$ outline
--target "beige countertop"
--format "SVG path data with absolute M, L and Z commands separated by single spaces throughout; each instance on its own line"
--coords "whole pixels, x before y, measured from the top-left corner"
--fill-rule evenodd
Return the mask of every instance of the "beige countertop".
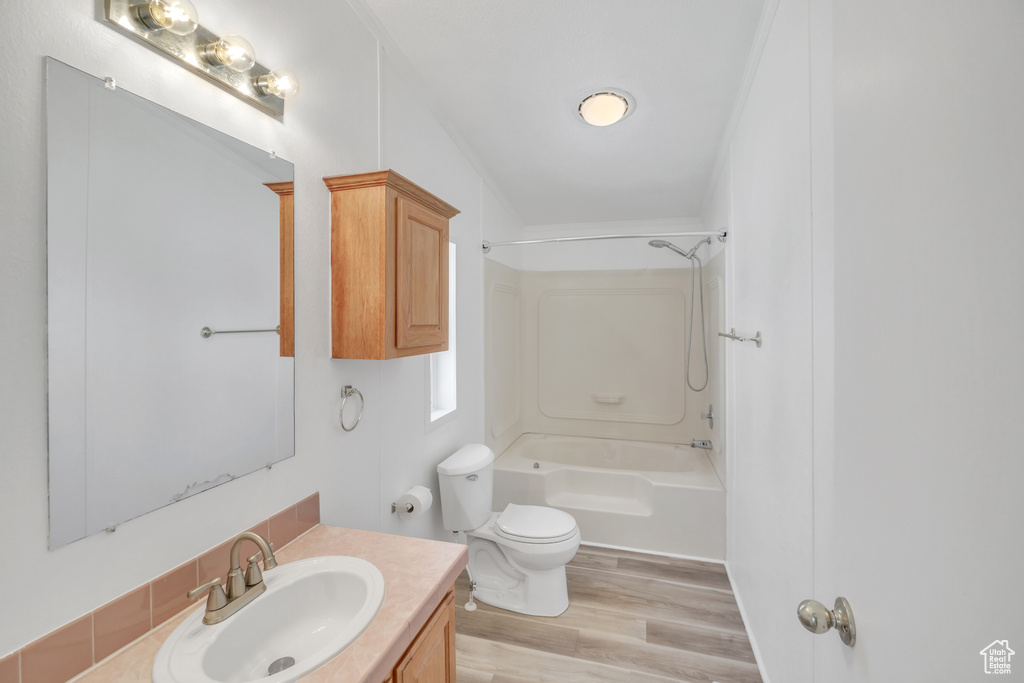
M 380 611 L 374 620 L 355 642 L 332 660 L 301 680 L 310 683 L 332 681 L 380 683 L 388 678 L 395 663 L 399 660 L 467 563 L 467 548 L 460 544 L 318 525 L 274 554 L 281 564 L 310 557 L 326 555 L 342 555 L 362 558 L 376 565 L 384 575 L 386 594 Z M 153 661 L 159 648 L 177 626 L 197 608 L 190 607 L 122 650 L 76 678 L 76 683 L 106 683 L 110 681 L 147 683 L 151 681 Z

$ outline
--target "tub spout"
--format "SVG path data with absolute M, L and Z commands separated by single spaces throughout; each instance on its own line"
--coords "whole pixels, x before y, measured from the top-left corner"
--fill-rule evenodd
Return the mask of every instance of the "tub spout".
M 691 448 L 697 448 L 707 450 L 712 450 L 713 446 L 710 440 L 704 440 L 694 439 L 691 444 Z

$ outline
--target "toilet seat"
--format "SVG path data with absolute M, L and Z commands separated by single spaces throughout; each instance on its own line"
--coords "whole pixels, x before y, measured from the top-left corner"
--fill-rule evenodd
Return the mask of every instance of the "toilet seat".
M 510 503 L 497 518 L 494 527 L 497 535 L 513 541 L 536 544 L 557 543 L 572 538 L 578 531 L 575 519 L 568 513 L 548 507 L 514 504 Z

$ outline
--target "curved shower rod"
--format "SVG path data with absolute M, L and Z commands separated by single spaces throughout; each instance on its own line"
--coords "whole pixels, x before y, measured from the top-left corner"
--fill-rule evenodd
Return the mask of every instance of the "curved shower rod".
M 483 253 L 488 253 L 492 247 L 531 244 L 600 240 L 611 239 L 627 239 L 631 238 L 644 239 L 686 236 L 710 236 L 717 237 L 718 241 L 724 243 L 727 238 L 727 231 L 723 229 L 718 231 L 684 232 L 649 234 L 616 234 L 585 236 L 548 238 L 529 240 L 498 242 L 490 242 L 485 239 L 482 243 Z

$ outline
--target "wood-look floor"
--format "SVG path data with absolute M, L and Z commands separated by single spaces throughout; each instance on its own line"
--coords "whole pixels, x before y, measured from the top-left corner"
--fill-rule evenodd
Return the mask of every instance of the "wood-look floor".
M 479 602 L 477 611 L 467 612 L 463 607 L 468 599 L 468 580 L 464 572 L 456 584 L 456 658 L 458 683 L 666 683 L 670 681 L 693 683 L 762 683 L 724 567 L 717 564 L 583 546 L 567 568 L 570 608 L 556 618 L 534 617 L 501 610 Z

